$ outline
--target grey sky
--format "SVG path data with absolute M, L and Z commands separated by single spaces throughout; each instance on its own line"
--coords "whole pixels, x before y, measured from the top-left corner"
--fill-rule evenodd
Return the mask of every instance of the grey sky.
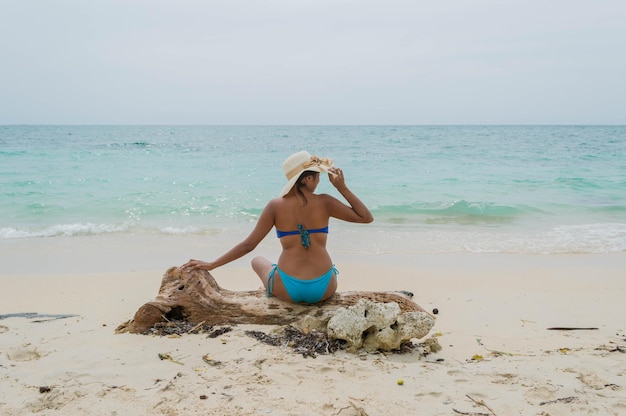
M 222 0 L 145 0 L 141 1 L 93 0 L 0 0 L 0 124 L 481 124 L 626 124 L 626 2 L 622 0 L 449 0 Z

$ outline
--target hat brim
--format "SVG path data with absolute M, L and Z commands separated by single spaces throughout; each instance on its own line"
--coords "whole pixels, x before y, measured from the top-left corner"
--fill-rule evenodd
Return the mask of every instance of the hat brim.
M 325 173 L 329 171 L 325 166 L 312 166 L 308 168 L 302 170 L 291 178 L 283 188 L 280 193 L 280 197 L 283 197 L 290 192 L 293 187 L 296 183 L 301 174 L 306 171 L 313 171 L 322 173 L 323 172 Z

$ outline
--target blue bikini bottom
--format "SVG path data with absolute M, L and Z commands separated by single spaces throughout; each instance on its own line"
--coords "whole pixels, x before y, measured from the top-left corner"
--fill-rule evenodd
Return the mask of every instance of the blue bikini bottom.
M 270 297 L 273 288 L 275 271 L 278 271 L 285 288 L 292 301 L 296 303 L 302 302 L 307 303 L 316 303 L 321 301 L 334 274 L 336 277 L 339 273 L 333 265 L 328 272 L 317 278 L 309 280 L 304 280 L 293 277 L 287 274 L 278 268 L 277 264 L 273 264 L 273 267 L 268 276 L 267 289 L 267 297 Z

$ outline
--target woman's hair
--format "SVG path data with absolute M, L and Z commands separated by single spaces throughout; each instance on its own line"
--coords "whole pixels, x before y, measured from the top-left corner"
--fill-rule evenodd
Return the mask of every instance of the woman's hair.
M 314 176 L 319 174 L 319 172 L 315 171 L 304 171 L 298 178 L 295 185 L 296 189 L 297 192 L 301 195 L 304 200 L 304 202 L 305 206 L 308 202 L 304 194 L 301 190 L 300 188 L 304 186 L 303 182 L 306 178 L 310 176 Z

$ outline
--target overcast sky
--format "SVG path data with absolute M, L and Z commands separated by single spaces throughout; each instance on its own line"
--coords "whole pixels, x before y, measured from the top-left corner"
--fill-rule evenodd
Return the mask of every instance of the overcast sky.
M 105 0 L 0 0 L 0 124 L 626 124 L 626 0 L 231 0 Z

